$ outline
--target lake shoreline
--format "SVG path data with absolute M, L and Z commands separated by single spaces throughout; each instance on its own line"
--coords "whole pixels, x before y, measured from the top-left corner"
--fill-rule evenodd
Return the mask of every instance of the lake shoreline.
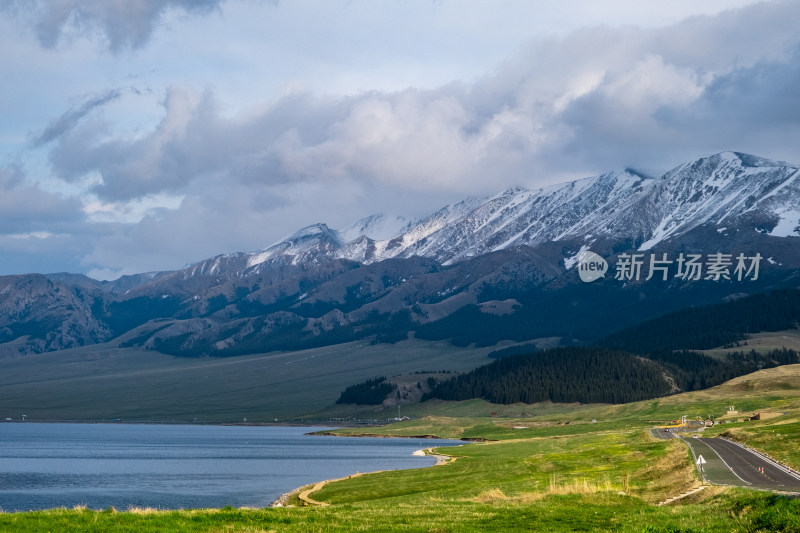
M 154 425 L 177 426 L 202 426 L 247 427 L 322 427 L 327 428 L 350 427 L 361 427 L 359 426 L 349 426 L 345 424 L 338 424 L 335 426 L 331 424 L 327 424 L 323 421 L 305 422 L 219 422 L 187 421 L 147 421 L 125 420 L 69 420 L 49 419 L 43 420 L 39 419 L 13 420 L 6 420 L 0 419 L 0 424 L 96 424 L 119 425 Z M 366 427 L 382 427 L 380 426 L 363 426 Z
M 32 509 L 43 510 L 86 505 L 93 509 L 115 508 L 121 511 L 131 506 L 135 508 L 176 509 L 219 509 L 229 506 L 248 508 L 260 508 L 277 507 L 299 491 L 311 489 L 307 484 L 314 479 L 345 479 L 361 472 L 376 472 L 412 468 L 425 468 L 433 465 L 410 456 L 427 454 L 418 449 L 422 443 L 408 442 L 409 438 L 427 440 L 434 436 L 418 435 L 395 439 L 385 435 L 365 434 L 346 443 L 332 447 L 331 443 L 326 444 L 325 436 L 347 437 L 331 432 L 332 426 L 325 427 L 290 424 L 244 425 L 212 424 L 161 424 L 123 423 L 64 421 L 29 421 L 11 424 L 4 433 L 7 441 L 13 445 L 4 447 L 0 462 L 14 465 L 13 467 L 1 466 L 9 472 L 17 472 L 16 456 L 29 461 L 36 458 L 21 450 L 25 449 L 40 450 L 57 450 L 65 446 L 71 460 L 85 463 L 81 469 L 60 472 L 54 479 L 61 483 L 66 483 L 66 477 L 81 474 L 98 477 L 98 481 L 92 481 L 79 488 L 89 495 L 80 499 L 61 498 L 57 485 L 53 485 L 56 490 L 47 496 L 51 500 L 29 503 L 14 490 L 8 489 L 8 505 L 4 505 L 6 512 L 24 511 Z M 172 491 L 167 499 L 153 499 L 153 491 L 164 490 L 159 484 L 169 482 L 174 476 L 163 477 L 163 473 L 176 466 L 166 462 L 167 468 L 153 468 L 149 462 L 182 459 L 181 450 L 185 441 L 187 450 L 202 448 L 199 458 L 207 461 L 216 455 L 208 452 L 208 443 L 212 442 L 220 450 L 217 454 L 224 454 L 231 450 L 231 458 L 243 461 L 243 454 L 253 455 L 254 460 L 271 462 L 258 467 L 258 471 L 268 473 L 267 478 L 296 476 L 299 469 L 313 475 L 298 480 L 300 487 L 288 491 L 294 484 L 288 477 L 281 491 L 280 482 L 269 484 L 267 495 L 263 490 L 250 491 L 242 488 L 242 483 L 236 483 L 234 493 L 242 499 L 217 502 L 208 499 L 212 494 L 186 492 L 188 498 L 181 503 L 180 492 Z M 88 462 L 98 457 L 107 461 L 113 459 L 113 465 L 127 475 L 122 477 L 114 475 L 113 479 L 125 479 L 131 471 L 126 469 L 126 461 L 147 461 L 141 475 L 153 477 L 155 485 L 140 485 L 140 492 L 132 485 L 132 497 L 125 500 L 105 496 L 95 499 L 92 493 L 99 486 L 110 481 L 106 479 L 112 472 L 105 469 L 98 470 Z M 332 450 L 331 458 L 339 458 L 350 462 L 352 470 L 347 468 L 348 463 L 341 464 L 338 468 L 321 467 L 316 446 L 317 439 L 310 439 L 310 455 L 295 448 L 286 448 L 274 456 L 268 447 L 262 452 L 256 452 L 258 445 L 256 437 L 281 444 L 281 439 L 306 438 L 319 435 L 322 448 Z M 32 484 L 48 473 L 40 470 L 41 462 L 31 462 L 24 471 Z M 34 446 L 18 446 L 20 434 L 32 439 L 37 435 L 47 436 L 46 447 Z M 252 484 L 253 488 L 262 483 L 263 476 L 253 476 L 253 467 L 240 467 L 245 484 Z M 220 462 L 215 460 L 202 472 L 224 478 L 233 479 L 227 466 L 224 471 L 217 471 Z M 143 441 L 130 438 L 130 436 L 150 435 L 149 439 L 158 446 L 166 446 L 165 453 L 158 453 L 153 456 L 152 445 L 138 446 Z M 392 449 L 400 451 L 379 461 L 369 459 L 373 454 L 373 449 L 380 456 L 379 449 Z M 203 437 L 201 447 L 197 442 L 197 435 L 206 435 L 210 430 L 214 438 Z M 61 451 L 46 451 L 41 457 L 48 459 L 61 456 L 47 454 Z M 120 461 L 122 450 L 132 449 L 130 456 L 125 455 L 125 461 Z M 223 439 L 230 438 L 234 448 L 228 448 Z M 442 441 L 442 446 L 459 444 L 453 439 L 446 443 Z M 247 496 L 248 491 L 251 495 L 265 495 L 264 499 Z M 357 441 L 371 441 L 375 443 L 360 445 Z M 95 446 L 102 451 L 85 451 Z M 386 445 L 378 445 L 378 441 L 385 441 Z M 291 465 L 295 460 L 299 462 L 296 467 Z M 193 430 L 188 430 L 191 425 L 198 426 Z M 25 430 L 25 424 L 30 427 L 30 431 Z M 235 433 L 227 433 L 226 427 Z M 313 476 L 314 470 L 321 476 Z M 262 431 L 254 427 L 265 427 Z M 310 462 L 304 461 L 307 455 Z M 136 442 L 134 447 L 129 442 Z M 119 429 L 113 430 L 115 424 Z M 253 503 L 247 502 L 248 497 Z M 393 444 L 386 442 L 394 440 Z M 64 429 L 57 429 L 59 425 Z M 222 489 L 227 490 L 223 484 Z
M 357 472 L 349 476 L 333 479 L 324 480 L 314 483 L 303 485 L 281 495 L 266 507 L 271 508 L 292 507 L 287 502 L 293 495 L 298 495 L 305 506 L 312 506 L 317 505 L 326 506 L 330 504 L 319 502 L 309 498 L 310 494 L 319 490 L 327 484 L 330 483 L 376 473 L 385 472 L 384 470 L 363 473 Z M 431 447 L 415 451 L 411 455 L 418 456 L 427 456 L 435 458 L 435 464 L 423 468 L 430 468 L 447 464 L 455 461 L 455 457 L 439 453 L 437 454 L 432 453 L 434 448 Z M 382 438 L 398 438 L 384 435 Z M 359 437 L 361 435 L 347 435 Z M 431 438 L 441 439 L 441 437 L 433 437 Z M 406 437 L 409 438 L 420 438 L 418 437 Z M 375 437 L 373 434 L 369 437 Z

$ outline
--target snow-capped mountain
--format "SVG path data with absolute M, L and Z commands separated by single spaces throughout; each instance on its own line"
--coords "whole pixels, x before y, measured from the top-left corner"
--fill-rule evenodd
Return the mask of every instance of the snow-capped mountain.
M 389 242 L 401 244 L 394 248 L 376 242 L 376 250 L 383 250 L 374 260 L 390 257 L 417 255 L 434 258 L 446 264 L 509 247 L 572 240 L 630 240 L 640 243 L 639 250 L 647 250 L 666 240 L 677 237 L 703 225 L 710 224 L 727 229 L 742 225 L 776 236 L 800 236 L 800 167 L 739 153 L 725 152 L 678 166 L 659 178 L 650 178 L 632 170 L 619 171 L 537 190 L 513 189 L 482 201 L 470 209 L 462 210 L 457 217 L 435 214 Z M 419 231 L 433 227 L 436 231 Z
M 720 232 L 757 232 L 782 237 L 800 235 L 800 167 L 736 152 L 724 152 L 683 164 L 656 178 L 628 169 L 533 190 L 514 188 L 489 197 L 468 199 L 446 206 L 429 216 L 418 220 L 375 214 L 360 220 L 341 230 L 335 230 L 320 222 L 301 229 L 264 250 L 216 256 L 174 272 L 140 277 L 141 286 L 168 287 L 179 279 L 191 291 L 196 289 L 191 279 L 209 278 L 218 281 L 263 275 L 267 271 L 298 266 L 309 268 L 339 260 L 370 264 L 393 258 L 425 257 L 447 265 L 484 254 L 518 246 L 536 246 L 546 243 L 563 243 L 575 253 L 585 244 L 610 250 L 624 243 L 643 252 L 709 224 Z M 123 286 L 130 291 L 133 280 Z
M 450 338 L 488 312 L 514 316 L 525 335 L 560 336 L 563 322 L 577 323 L 582 301 L 592 310 L 600 297 L 608 309 L 630 307 L 641 319 L 675 306 L 709 302 L 745 292 L 800 284 L 800 167 L 730 151 L 686 163 L 656 178 L 629 169 L 534 190 L 515 188 L 484 198 L 468 198 L 418 220 L 372 215 L 338 231 L 321 222 L 305 227 L 263 250 L 218 255 L 175 271 L 128 276 L 113 282 L 100 282 L 75 274 L 0 278 L 0 348 L 20 352 L 49 350 L 119 338 L 125 343 L 178 354 L 234 354 L 348 340 L 370 335 L 401 335 L 430 323 L 438 338 Z M 629 288 L 631 294 L 598 282 L 585 291 L 572 267 L 579 251 L 587 248 L 606 257 L 630 251 L 761 252 L 767 266 L 757 285 L 709 285 L 687 291 L 667 285 Z M 619 326 L 619 318 L 604 325 L 588 314 L 582 324 L 593 324 L 595 333 Z M 34 303 L 24 292 L 34 286 L 42 288 Z M 498 331 L 514 320 L 504 318 Z
M 339 231 L 320 223 L 307 226 L 263 250 L 218 255 L 173 272 L 149 273 L 103 284 L 104 290 L 123 294 L 140 292 L 193 294 L 225 281 L 269 275 L 281 279 L 298 269 L 304 271 L 343 260 L 365 265 L 396 258 L 424 257 L 448 266 L 467 259 L 518 246 L 537 246 L 549 243 L 564 243 L 563 265 L 571 266 L 575 255 L 583 246 L 610 252 L 625 247 L 646 251 L 703 227 L 711 227 L 720 234 L 746 236 L 756 232 L 778 237 L 800 236 L 800 167 L 735 152 L 725 152 L 685 163 L 656 178 L 627 169 L 534 190 L 514 188 L 489 197 L 468 199 L 446 206 L 427 217 L 417 220 L 375 214 L 360 220 Z
M 617 221 L 623 220 L 630 207 L 651 191 L 654 180 L 630 170 L 624 170 L 532 191 L 520 188 L 508 190 L 460 209 L 454 217 L 450 211 L 445 211 L 446 216 L 436 213 L 383 247 L 378 243 L 377 248 L 383 251 L 383 257 L 406 257 L 417 255 L 433 258 L 447 265 L 471 257 L 511 247 L 525 245 L 530 246 L 608 231 L 618 225 Z M 434 231 L 420 231 L 420 228 L 434 228 Z M 400 245 L 391 247 L 392 242 Z
M 574 241 L 591 243 L 600 239 L 610 242 L 630 240 L 641 250 L 649 250 L 664 241 L 678 237 L 702 225 L 712 224 L 723 230 L 743 225 L 776 236 L 800 235 L 800 169 L 796 166 L 732 152 L 725 152 L 684 164 L 656 179 L 628 169 L 535 190 L 516 188 L 485 198 L 471 198 L 444 208 L 414 223 L 401 218 L 388 225 L 380 214 L 359 221 L 342 231 L 335 231 L 322 224 L 309 226 L 266 250 L 250 254 L 247 263 L 248 268 L 282 256 L 296 263 L 322 257 L 346 259 L 367 264 L 391 258 L 428 257 L 446 265 L 490 252 L 521 245 L 534 246 L 547 242 Z M 397 228 L 397 233 L 381 239 L 390 228 Z
M 796 166 L 772 161 L 740 153 L 726 152 L 684 164 L 670 171 L 659 180 L 653 192 L 644 199 L 638 211 L 650 214 L 649 239 L 641 245 L 641 249 L 648 249 L 665 240 L 679 236 L 703 224 L 711 224 L 723 230 L 744 225 L 781 237 L 800 234 L 800 169 Z

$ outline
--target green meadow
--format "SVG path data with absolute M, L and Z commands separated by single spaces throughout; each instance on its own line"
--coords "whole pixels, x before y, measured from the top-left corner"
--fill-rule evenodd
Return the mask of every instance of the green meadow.
M 93 421 L 120 419 L 127 422 L 181 422 L 234 423 L 246 418 L 251 422 L 272 422 L 276 419 L 294 421 L 304 419 L 333 404 L 346 384 L 359 382 L 377 376 L 444 368 L 464 372 L 485 363 L 490 348 L 461 349 L 446 342 L 425 342 L 411 339 L 397 343 L 372 345 L 364 341 L 291 352 L 276 352 L 224 358 L 198 357 L 176 357 L 138 348 L 119 348 L 116 342 L 5 359 L 0 377 L 0 419 L 27 414 L 28 420 Z M 395 416 L 390 410 L 380 417 Z
M 687 447 L 678 440 L 658 440 L 649 435 L 649 427 L 685 414 L 691 418 L 710 414 L 722 422 L 706 434 L 725 434 L 763 450 L 796 468 L 800 467 L 800 365 L 791 365 L 740 377 L 713 389 L 626 405 L 541 405 L 496 407 L 478 402 L 419 406 L 430 411 L 413 420 L 389 426 L 339 429 L 340 434 L 427 435 L 483 440 L 440 450 L 453 458 L 445 465 L 422 469 L 368 474 L 326 484 L 310 496 L 327 506 L 304 506 L 295 494 L 283 508 L 164 511 L 145 509 L 92 511 L 84 509 L 65 509 L 0 515 L 0 531 L 201 531 L 205 532 L 328 531 L 525 531 L 715 532 L 800 531 L 800 498 L 763 492 L 711 486 L 665 506 L 659 503 L 701 486 Z M 743 422 L 755 411 L 772 413 L 763 420 Z M 731 404 L 739 413 L 727 414 Z

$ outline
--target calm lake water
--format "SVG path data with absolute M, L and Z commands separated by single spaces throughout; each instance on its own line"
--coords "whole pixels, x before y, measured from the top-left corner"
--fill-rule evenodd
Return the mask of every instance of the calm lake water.
M 454 441 L 307 436 L 303 434 L 323 428 L 76 424 L 40 424 L 26 423 L 0 423 L 0 508 L 6 512 L 84 505 L 94 509 L 113 507 L 122 510 L 132 506 L 168 509 L 235 506 L 266 506 L 283 493 L 312 482 L 363 472 L 427 467 L 434 463 L 434 458 L 412 456 L 413 451 L 426 447 L 460 444 Z

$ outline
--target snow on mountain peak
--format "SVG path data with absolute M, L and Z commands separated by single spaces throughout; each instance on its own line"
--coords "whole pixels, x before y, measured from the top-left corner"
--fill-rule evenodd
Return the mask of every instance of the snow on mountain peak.
M 285 242 L 293 243 L 309 239 L 315 237 L 326 236 L 338 240 L 338 237 L 335 231 L 330 229 L 325 223 L 315 223 L 301 229 L 289 236 L 281 240 L 278 244 Z
M 727 157 L 734 156 L 743 166 L 750 167 L 775 167 L 790 166 L 788 163 L 780 161 L 775 161 L 745 153 L 737 152 L 723 152 L 719 154 L 722 157 Z
M 647 250 L 664 240 L 678 235 L 706 223 L 720 224 L 752 213 L 761 212 L 764 217 L 776 220 L 778 211 L 787 211 L 786 202 L 796 206 L 800 195 L 800 185 L 797 181 L 798 167 L 736 152 L 722 152 L 717 154 L 690 162 L 675 168 L 660 178 L 658 186 L 647 207 L 658 220 L 652 229 L 650 238 L 641 245 L 640 250 Z M 783 191 L 784 195 L 777 195 L 777 191 Z
M 799 235 L 800 228 L 800 168 L 739 152 L 722 152 L 685 163 L 655 178 L 633 169 L 625 169 L 533 190 L 517 187 L 484 198 L 470 198 L 444 207 L 427 217 L 414 221 L 401 217 L 372 214 L 337 232 L 322 222 L 307 226 L 265 250 L 245 255 L 247 269 L 282 256 L 295 263 L 323 258 L 346 259 L 366 264 L 396 257 L 423 256 L 448 264 L 486 253 L 520 245 L 534 246 L 548 242 L 570 241 L 584 245 L 588 239 L 610 242 L 639 242 L 641 250 L 648 250 L 661 243 L 705 224 L 728 227 L 747 227 L 776 236 Z M 223 267 L 214 263 L 207 266 L 207 271 L 216 272 Z
M 365 236 L 373 240 L 388 240 L 400 234 L 407 229 L 411 225 L 412 221 L 407 218 L 399 216 L 388 216 L 379 213 L 368 216 L 343 229 L 338 231 L 341 240 L 346 243 L 356 240 L 360 237 Z
M 328 227 L 325 223 L 315 223 L 301 229 L 264 250 L 250 253 L 247 261 L 246 268 L 252 268 L 278 256 L 284 256 L 293 257 L 295 262 L 299 256 L 308 253 L 312 253 L 316 250 L 330 253 L 340 247 L 343 243 L 337 232 Z

